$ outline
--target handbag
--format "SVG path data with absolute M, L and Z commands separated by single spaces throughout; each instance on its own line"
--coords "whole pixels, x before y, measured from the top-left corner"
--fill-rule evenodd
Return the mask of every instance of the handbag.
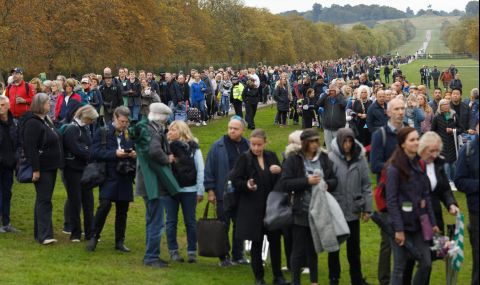
M 203 218 L 199 219 L 197 223 L 198 248 L 199 252 L 199 256 L 210 257 L 222 257 L 227 254 L 228 236 L 227 238 L 226 225 L 221 220 L 217 218 L 216 212 L 215 210 L 214 218 L 208 218 L 209 203 L 207 203 L 204 213 Z
M 19 162 L 16 172 L 16 178 L 19 183 L 32 183 L 33 171 L 33 169 L 31 165 L 25 157 L 22 157 Z
M 83 189 L 89 189 L 94 188 L 103 184 L 106 178 L 106 166 L 105 162 L 94 161 L 94 162 L 88 163 L 83 172 L 80 181 L 80 183 Z M 107 127 L 100 127 L 101 135 L 101 147 L 105 151 L 107 143 Z
M 201 115 L 199 109 L 195 107 L 189 107 L 187 113 L 187 119 L 191 121 L 197 122 L 201 120 Z
M 293 222 L 292 205 L 291 207 L 290 195 L 289 193 L 276 191 L 269 192 L 267 199 L 266 208 L 264 223 L 267 229 L 272 231 L 275 230 L 290 226 Z

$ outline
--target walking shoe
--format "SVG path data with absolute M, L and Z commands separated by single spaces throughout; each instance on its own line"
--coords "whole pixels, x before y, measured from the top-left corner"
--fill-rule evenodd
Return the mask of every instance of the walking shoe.
M 242 258 L 243 259 L 233 260 L 232 259 L 232 264 L 235 265 L 249 265 L 250 263 L 248 259 Z
M 188 254 L 188 263 L 195 263 L 197 262 L 196 258 L 196 254 L 192 253 Z
M 126 253 L 130 252 L 130 249 L 129 248 L 125 246 L 123 242 L 117 242 L 115 246 L 115 249 L 122 252 Z
M 233 265 L 233 264 L 229 259 L 226 259 L 222 260 L 219 264 L 220 267 L 229 267 Z
M 457 190 L 456 186 L 453 181 L 450 181 L 449 184 L 452 192 L 453 191 L 457 191 Z
M 95 238 L 91 238 L 88 243 L 86 247 L 86 250 L 90 252 L 91 252 L 95 251 L 98 241 L 99 240 Z
M 152 262 L 143 264 L 146 266 L 157 268 L 163 268 L 168 267 L 168 263 L 160 259 L 159 260 Z
M 286 280 L 283 276 L 277 276 L 279 277 L 274 277 L 273 281 L 273 285 L 290 285 L 291 283 Z
M 202 121 L 202 125 L 205 126 L 207 125 L 206 121 Z
M 79 243 L 81 240 L 77 238 L 76 238 L 69 240 L 73 243 Z
M 173 261 L 182 263 L 184 262 L 184 258 L 180 256 L 181 255 L 177 252 L 179 251 L 175 251 L 170 254 L 170 259 Z
M 21 231 L 17 229 L 10 225 L 6 225 L 8 226 L 4 226 L 3 229 L 6 232 L 14 233 L 18 233 Z
M 309 268 L 303 268 L 302 272 L 300 273 L 305 274 L 309 274 L 310 273 Z
M 71 235 L 71 231 L 67 229 L 63 229 L 62 232 L 63 234 L 67 235 Z
M 57 242 L 57 240 L 55 239 L 45 239 L 42 243 L 42 245 L 47 245 L 52 244 Z
M 195 124 L 197 127 L 201 126 L 201 124 L 202 123 L 198 122 Z
M 6 233 L 6 231 L 5 231 L 4 227 L 0 227 L 0 233 Z
M 255 285 L 266 285 L 266 282 L 262 279 L 256 279 L 255 281 Z

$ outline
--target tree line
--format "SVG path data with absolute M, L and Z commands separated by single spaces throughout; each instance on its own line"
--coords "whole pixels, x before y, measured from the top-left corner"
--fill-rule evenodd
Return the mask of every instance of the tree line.
M 363 56 L 384 54 L 402 44 L 415 36 L 415 27 L 408 21 L 400 21 L 377 26 L 372 29 L 358 24 L 347 31 L 329 23 L 314 23 L 299 16 L 292 15 L 288 16 L 275 15 L 264 9 L 246 7 L 241 0 L 154 0 L 134 1 L 112 0 L 108 1 L 92 0 L 40 0 L 28 1 L 0 0 L 0 57 L 0 68 L 6 72 L 15 65 L 25 67 L 27 75 L 35 75 L 41 72 L 47 72 L 48 76 L 73 73 L 79 74 L 102 70 L 106 65 L 115 68 L 126 66 L 132 69 L 144 69 L 156 71 L 188 68 L 197 65 L 224 65 L 243 66 L 255 64 L 259 61 L 271 65 L 349 57 L 355 53 Z
M 470 53 L 477 56 L 479 55 L 479 15 L 477 9 L 477 13 L 475 16 L 467 17 L 463 17 L 458 23 L 454 24 L 448 21 L 442 22 L 441 32 L 441 36 L 447 47 L 453 52 L 463 52 Z

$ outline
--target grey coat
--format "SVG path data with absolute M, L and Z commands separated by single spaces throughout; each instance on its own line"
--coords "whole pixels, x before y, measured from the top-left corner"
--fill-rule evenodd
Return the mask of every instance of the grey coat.
M 371 181 L 369 175 L 369 170 L 368 163 L 365 156 L 365 151 L 363 147 L 359 142 L 355 140 L 356 147 L 362 151 L 356 153 L 356 157 L 352 158 L 353 162 L 349 165 L 345 159 L 344 155 L 340 152 L 336 137 L 332 142 L 332 150 L 328 153 L 329 158 L 333 163 L 333 169 L 338 181 L 337 188 L 331 193 L 336 199 L 343 211 L 345 218 L 348 222 L 358 220 L 361 212 L 372 212 L 372 200 Z

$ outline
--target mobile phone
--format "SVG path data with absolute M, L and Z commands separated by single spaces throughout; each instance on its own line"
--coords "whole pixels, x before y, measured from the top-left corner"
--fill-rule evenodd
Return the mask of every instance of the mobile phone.
M 132 149 L 125 149 L 124 152 L 127 153 L 131 153 L 132 151 Z

